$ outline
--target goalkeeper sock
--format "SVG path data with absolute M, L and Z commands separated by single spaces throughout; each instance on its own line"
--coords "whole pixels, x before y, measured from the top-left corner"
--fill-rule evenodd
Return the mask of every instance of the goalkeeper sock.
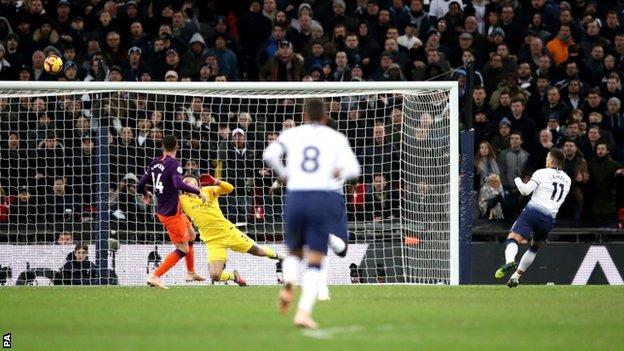
M 174 266 L 176 265 L 179 260 L 186 256 L 186 253 L 178 249 L 176 249 L 167 256 L 163 262 L 154 272 L 157 277 L 161 277 L 163 275 Z
M 524 273 L 533 262 L 536 256 L 537 248 L 532 246 L 524 253 L 524 254 L 521 259 L 517 269 L 512 276 L 512 278 L 517 279 Z M 518 273 L 518 271 L 520 271 L 523 273 Z
M 185 257 L 185 261 L 188 273 L 189 272 L 194 272 L 194 246 L 192 241 L 188 241 L 189 250 Z
M 341 257 L 343 257 L 346 253 L 347 246 L 344 240 L 333 234 L 329 234 L 329 245 L 332 249 L 332 251 Z
M 518 244 L 516 240 L 514 239 L 507 239 L 506 243 L 505 254 L 505 263 L 509 263 L 514 262 L 518 251 Z
M 299 301 L 298 308 L 299 310 L 307 313 L 311 313 L 313 306 L 316 301 L 318 293 L 318 289 L 320 274 L 319 266 L 310 265 L 304 274 L 302 282 L 302 293 Z
M 283 270 L 283 278 L 285 283 L 296 284 L 297 276 L 300 260 L 297 256 L 292 255 L 288 255 L 284 260 L 282 264 Z
M 227 281 L 232 280 L 232 282 L 235 278 L 234 274 L 232 272 L 228 271 L 222 271 L 221 275 L 220 276 L 219 281 Z
M 266 258 L 267 257 L 271 259 L 278 259 L 278 254 L 272 249 L 267 246 L 263 246 L 262 249 L 266 254 Z

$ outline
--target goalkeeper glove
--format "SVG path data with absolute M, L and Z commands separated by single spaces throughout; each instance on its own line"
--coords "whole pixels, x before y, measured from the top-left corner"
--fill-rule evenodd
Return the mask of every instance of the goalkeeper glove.
M 216 178 L 215 178 L 211 175 L 209 173 L 205 173 L 200 176 L 200 184 L 201 186 L 205 186 L 216 185 L 217 181 L 218 182 Z

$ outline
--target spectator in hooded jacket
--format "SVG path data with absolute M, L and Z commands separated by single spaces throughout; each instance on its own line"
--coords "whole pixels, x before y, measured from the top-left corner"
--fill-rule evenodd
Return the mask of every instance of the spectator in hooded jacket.
M 181 59 L 182 75 L 197 76 L 199 73 L 200 68 L 204 62 L 205 58 L 206 50 L 206 44 L 201 34 L 199 33 L 194 33 L 189 43 L 190 49 L 183 55 Z
M 68 254 L 66 259 L 67 261 L 61 268 L 59 273 L 60 279 L 60 284 L 65 285 L 98 285 L 98 274 L 96 265 L 89 260 L 88 255 L 88 245 L 80 243 L 75 246 L 75 250 Z

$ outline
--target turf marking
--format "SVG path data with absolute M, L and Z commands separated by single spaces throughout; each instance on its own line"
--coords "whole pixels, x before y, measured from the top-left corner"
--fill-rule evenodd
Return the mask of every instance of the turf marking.
M 331 327 L 320 329 L 313 330 L 309 329 L 302 330 L 302 335 L 312 338 L 318 339 L 322 339 L 326 340 L 331 339 L 337 334 L 346 333 L 352 333 L 362 331 L 366 329 L 360 325 L 351 325 L 349 326 L 339 326 Z

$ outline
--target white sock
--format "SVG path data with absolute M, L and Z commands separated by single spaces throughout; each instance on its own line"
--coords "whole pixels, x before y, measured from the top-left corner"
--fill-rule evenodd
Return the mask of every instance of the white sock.
M 318 298 L 321 300 L 329 298 L 328 281 L 328 259 L 326 256 L 323 260 L 319 273 L 318 292 Z
M 536 256 L 536 251 L 534 251 L 530 249 L 528 249 L 524 254 L 522 257 L 518 266 L 518 270 L 524 271 L 525 273 L 528 268 L 533 262 Z
M 518 251 L 518 245 L 516 241 L 510 241 L 512 240 L 508 241 L 505 250 L 505 262 L 507 263 L 514 262 Z
M 299 268 L 300 258 L 296 256 L 292 255 L 288 255 L 283 261 L 282 265 L 283 273 L 283 279 L 285 283 L 295 284 L 297 280 L 298 270 Z
M 313 267 L 309 267 L 305 272 L 303 278 L 302 291 L 298 306 L 299 310 L 307 313 L 311 313 L 314 304 L 317 298 L 319 281 L 320 277 L 320 272 L 318 268 Z
M 346 248 L 346 244 L 342 239 L 335 235 L 330 233 L 329 236 L 329 246 L 332 250 L 334 253 L 338 253 L 343 252 Z

